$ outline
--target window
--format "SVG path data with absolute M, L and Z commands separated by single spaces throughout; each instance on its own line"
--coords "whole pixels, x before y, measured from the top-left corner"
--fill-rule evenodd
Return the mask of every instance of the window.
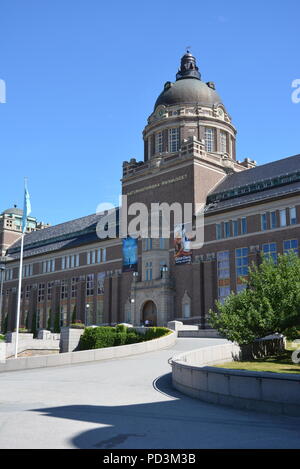
M 52 281 L 53 282 L 48 282 L 47 287 L 47 299 L 48 301 L 51 300 L 52 296 L 52 290 L 54 282 Z
M 290 252 L 291 251 L 296 252 L 294 253 L 298 254 L 298 240 L 296 239 L 292 239 L 294 240 L 288 240 L 284 241 L 283 246 L 284 254 L 286 254 Z
M 145 267 L 146 273 L 145 271 L 146 275 L 146 281 L 148 281 L 152 280 L 152 262 L 150 261 L 151 262 L 146 262 Z
M 7 269 L 5 272 L 5 280 L 8 281 L 13 279 L 13 269 Z M 24 275 L 24 274 L 23 272 L 23 277 Z M 24 272 L 24 270 L 22 271 Z
M 76 298 L 77 296 L 77 285 L 79 280 L 78 277 L 73 277 L 71 280 L 71 298 Z
M 68 297 L 68 287 L 67 282 L 66 280 L 62 280 L 61 283 L 61 299 L 67 299 Z
M 94 292 L 94 274 L 88 274 L 86 277 L 86 296 L 93 296 Z
M 287 222 L 286 224 L 286 210 L 284 209 L 282 210 L 280 210 L 280 226 L 282 227 L 286 226 Z
M 161 249 L 165 249 L 165 240 L 164 238 L 160 238 L 159 241 L 159 248 Z
M 217 252 L 217 261 L 218 283 L 218 298 L 222 303 L 230 293 L 230 264 L 229 251 L 225 251 L 223 252 Z
M 239 234 L 239 227 L 238 222 L 237 220 L 233 220 L 232 222 L 233 232 L 233 236 L 238 236 Z
M 277 228 L 277 215 L 276 211 L 272 211 L 274 212 L 271 212 L 271 229 L 273 229 Z
M 163 133 L 161 132 L 157 132 L 155 135 L 155 153 L 161 153 L 163 150 Z
M 79 265 L 79 254 L 73 254 L 75 255 L 66 256 L 62 257 L 61 262 L 61 269 L 63 270 L 72 268 L 80 266 Z
M 245 217 L 241 219 L 241 234 L 247 234 L 247 221 L 246 217 Z
M 248 269 L 249 261 L 248 256 L 249 252 L 248 248 L 238 248 L 240 249 L 236 249 L 235 254 L 236 258 L 235 262 L 236 266 L 236 279 L 237 293 L 241 291 L 246 288 L 247 285 L 242 282 L 242 278 L 245 278 L 248 274 Z
M 297 223 L 296 209 L 297 208 L 293 207 L 289 209 L 290 220 L 290 224 L 293 225 Z
M 170 129 L 169 130 L 169 152 L 174 152 L 178 151 L 179 147 L 179 128 L 172 128 Z
M 33 272 L 33 264 L 27 264 L 23 266 L 23 270 L 22 275 L 24 277 L 28 277 L 32 276 Z
M 267 230 L 267 214 L 265 213 L 263 214 L 261 214 L 261 230 Z
M 205 131 L 205 150 L 208 152 L 213 152 L 214 150 L 214 129 L 210 128 L 206 128 Z
M 146 238 L 145 241 L 145 248 L 146 252 L 148 250 L 152 250 L 152 239 L 150 238 Z
M 86 253 L 87 257 L 87 263 L 88 265 L 92 264 L 101 263 L 101 259 L 103 263 L 104 262 L 106 261 L 106 248 L 100 249 L 102 248 L 98 248 L 98 249 L 90 251 Z
M 220 223 L 218 224 L 216 224 L 216 238 L 217 240 L 222 239 L 222 224 Z
M 102 324 L 104 321 L 104 300 L 102 299 L 98 299 L 97 301 L 96 318 L 96 324 Z
M 225 230 L 225 238 L 227 238 L 231 236 L 230 222 L 228 221 L 229 222 L 225 222 L 224 226 Z
M 45 285 L 44 283 L 40 283 L 38 286 L 38 302 L 43 302 L 45 298 Z
M 43 261 L 42 266 L 42 271 L 43 273 L 47 273 L 54 272 L 55 270 L 55 259 L 49 259 L 51 260 Z
M 28 299 L 30 297 L 31 285 L 26 285 L 25 290 L 25 299 Z
M 104 293 L 104 286 L 105 276 L 105 272 L 99 272 L 97 275 L 97 295 L 103 295 Z
M 220 133 L 220 152 L 222 153 L 226 153 L 227 151 L 227 141 L 226 132 L 222 131 Z
M 268 243 L 263 245 L 263 253 L 265 257 L 269 258 L 271 257 L 275 263 L 276 261 L 277 263 L 277 247 L 276 243 Z

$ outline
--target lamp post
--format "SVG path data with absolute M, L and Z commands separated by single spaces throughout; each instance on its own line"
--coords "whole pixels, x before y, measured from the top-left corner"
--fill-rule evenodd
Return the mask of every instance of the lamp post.
M 87 325 L 88 314 L 90 306 L 89 304 L 86 304 L 85 311 L 85 324 L 87 327 L 88 323 Z
M 1 279 L 0 288 L 0 329 L 1 331 L 2 323 L 2 313 L 3 295 L 3 288 L 4 278 L 5 266 L 4 264 L 0 264 Z

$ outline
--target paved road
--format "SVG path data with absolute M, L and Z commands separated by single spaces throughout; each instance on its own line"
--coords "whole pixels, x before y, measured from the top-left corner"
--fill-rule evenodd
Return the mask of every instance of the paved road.
M 167 361 L 174 353 L 224 342 L 220 339 L 191 339 L 178 339 L 175 346 L 165 350 L 128 358 L 52 368 L 2 373 L 0 377 L 0 448 L 158 448 L 300 448 L 300 418 L 276 416 L 232 409 L 209 404 L 184 396 L 172 389 L 170 382 L 170 367 Z

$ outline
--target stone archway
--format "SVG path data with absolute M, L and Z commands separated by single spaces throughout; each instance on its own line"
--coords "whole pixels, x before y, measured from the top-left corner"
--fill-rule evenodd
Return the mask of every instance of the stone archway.
M 157 324 L 157 308 L 155 304 L 152 300 L 147 300 L 144 304 L 142 308 L 142 320 L 144 325 L 146 320 L 149 321 L 149 326 L 156 326 Z

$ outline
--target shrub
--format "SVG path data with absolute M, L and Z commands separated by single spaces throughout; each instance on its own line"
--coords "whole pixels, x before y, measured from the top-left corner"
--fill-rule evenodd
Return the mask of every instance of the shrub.
M 71 328 L 80 329 L 84 329 L 85 327 L 85 325 L 79 321 L 75 321 L 77 322 L 71 323 L 69 327 Z
M 1 334 L 0 335 L 0 341 L 5 341 L 5 336 Z
M 53 327 L 54 333 L 60 333 L 60 313 L 58 312 L 56 312 L 54 320 L 54 329 Z
M 160 327 L 149 328 L 145 334 L 141 334 L 134 330 L 123 325 L 118 325 L 115 327 L 87 327 L 81 337 L 79 344 L 79 350 L 84 350 L 116 346 L 128 344 L 136 343 L 157 338 L 170 333 L 168 329 Z

